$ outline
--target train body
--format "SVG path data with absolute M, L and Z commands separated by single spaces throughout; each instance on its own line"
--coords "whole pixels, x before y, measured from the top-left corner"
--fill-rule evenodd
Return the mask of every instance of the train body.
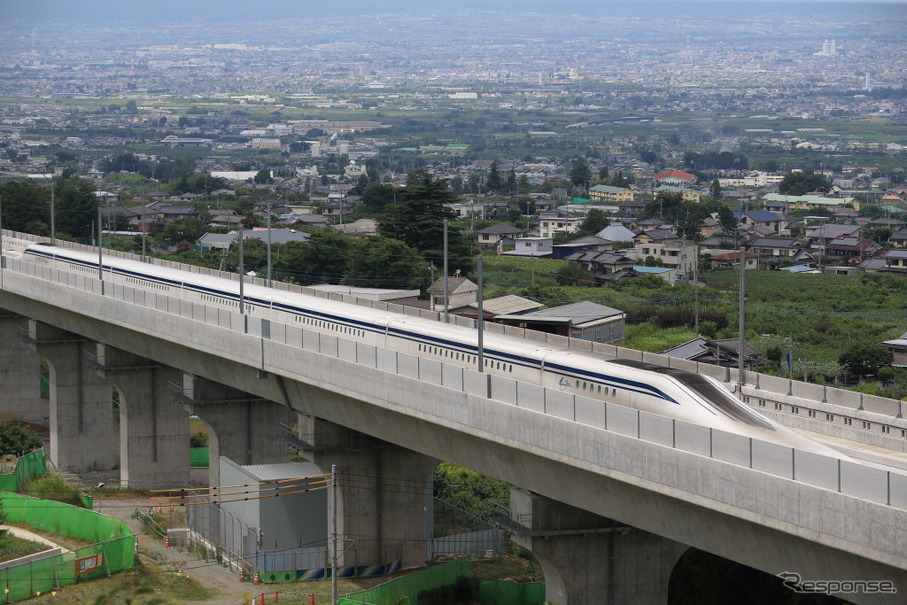
M 840 456 L 839 452 L 782 426 L 749 408 L 717 381 L 708 376 L 566 348 L 556 348 L 541 342 L 485 331 L 483 341 L 483 371 L 551 389 L 625 406 L 693 423 L 822 454 Z M 478 361 L 478 333 L 471 328 L 245 283 L 242 295 L 243 311 L 251 317 L 257 317 L 446 363 L 476 369 Z M 188 300 L 239 311 L 241 287 L 237 281 L 108 256 L 103 258 L 103 279 Z M 80 272 L 98 274 L 98 255 L 45 244 L 30 244 L 21 254 L 25 260 Z

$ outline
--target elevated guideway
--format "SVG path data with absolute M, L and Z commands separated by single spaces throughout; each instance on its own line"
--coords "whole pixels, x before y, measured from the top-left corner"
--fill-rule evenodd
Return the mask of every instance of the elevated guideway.
M 367 435 L 434 460 L 447 460 L 497 478 L 572 509 L 602 516 L 638 531 L 641 541 L 633 548 L 642 570 L 651 551 L 668 552 L 663 540 L 698 548 L 771 573 L 796 572 L 805 580 L 890 581 L 897 593 L 840 595 L 856 603 L 899 603 L 907 584 L 907 476 L 847 458 L 828 457 L 528 384 L 341 338 L 120 284 L 103 283 L 94 275 L 68 272 L 6 257 L 0 292 L 0 308 L 28 319 L 31 330 L 42 324 L 252 396 L 246 399 L 273 402 L 306 417 Z M 547 570 L 560 566 L 564 582 L 557 603 L 599 603 L 608 574 L 577 574 L 563 568 L 582 564 L 552 550 Z M 650 588 L 656 603 L 667 593 L 666 581 Z M 377 303 L 327 296 L 369 306 Z M 896 427 L 900 418 L 884 418 Z

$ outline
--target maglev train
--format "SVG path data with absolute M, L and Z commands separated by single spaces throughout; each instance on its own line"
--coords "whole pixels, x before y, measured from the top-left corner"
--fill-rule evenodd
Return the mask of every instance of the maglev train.
M 840 456 L 839 452 L 766 418 L 743 404 L 716 379 L 696 373 L 567 348 L 556 348 L 543 343 L 486 331 L 483 338 L 483 370 L 488 373 L 538 385 L 546 388 L 629 407 L 696 424 L 822 454 Z M 258 317 L 454 365 L 475 369 L 478 363 L 478 337 L 475 329 L 246 283 L 243 290 L 243 311 L 251 317 Z M 105 280 L 233 310 L 239 310 L 239 282 L 136 261 L 105 256 L 102 269 Z M 21 254 L 25 260 L 98 276 L 98 255 L 45 244 L 30 244 Z

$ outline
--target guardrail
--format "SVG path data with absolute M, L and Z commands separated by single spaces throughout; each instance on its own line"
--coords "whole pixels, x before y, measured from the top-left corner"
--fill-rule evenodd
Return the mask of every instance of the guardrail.
M 95 275 L 84 275 L 8 258 L 8 270 L 133 304 L 334 358 L 504 403 L 690 453 L 699 455 L 877 503 L 907 510 L 907 474 L 883 470 L 855 462 L 803 451 L 614 404 L 548 389 L 543 387 L 353 341 L 200 303 L 113 283 L 102 284 Z M 652 357 L 637 351 L 643 361 Z M 589 350 L 595 348 L 591 342 L 583 341 Z

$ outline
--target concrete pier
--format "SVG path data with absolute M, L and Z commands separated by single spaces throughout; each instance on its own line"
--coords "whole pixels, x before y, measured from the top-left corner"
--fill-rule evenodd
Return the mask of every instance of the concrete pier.
M 94 366 L 100 376 L 115 387 L 119 393 L 120 477 L 122 485 L 145 488 L 184 487 L 189 482 L 189 416 L 183 407 L 173 400 L 174 386 L 181 383 L 183 372 L 158 364 L 107 345 L 97 344 Z
M 513 538 L 516 543 L 532 551 L 543 568 L 546 585 L 546 603 L 553 605 L 618 605 L 641 603 L 667 605 L 671 572 L 688 546 L 555 501 L 524 490 L 512 489 L 511 494 L 511 510 L 515 524 Z
M 180 399 L 190 412 L 200 417 L 209 426 L 209 485 L 214 486 L 220 485 L 218 458 L 224 455 L 240 465 L 280 463 L 289 461 L 289 450 L 286 438 L 287 428 L 291 426 L 297 415 L 283 405 L 255 397 L 245 392 L 189 374 L 184 373 L 182 379 L 183 389 Z
M 87 362 L 92 358 L 92 343 L 77 335 L 36 321 L 29 321 L 29 336 L 39 354 L 48 362 L 50 379 L 50 460 L 58 469 L 76 472 L 85 472 L 112 469 L 119 463 L 119 429 L 114 418 L 112 388 Z
M 40 391 L 40 363 L 39 356 L 34 348 L 20 338 L 20 330 L 27 330 L 28 321 L 25 317 L 0 310 L 0 341 L 3 345 L 0 349 L 0 384 L 3 390 L 0 400 L 2 407 L 0 411 L 0 420 L 19 420 L 40 424 L 47 423 L 49 419 L 49 410 L 47 402 L 41 400 Z
M 341 565 L 368 565 L 401 560 L 404 566 L 418 565 L 426 561 L 428 544 L 432 536 L 433 514 L 432 474 L 439 461 L 429 457 L 320 419 L 304 417 L 301 432 L 309 431 L 302 439 L 310 441 L 314 449 L 304 454 L 327 473 L 336 464 L 340 495 L 337 503 L 338 533 L 343 537 L 344 549 L 340 556 Z M 327 510 L 332 510 L 334 489 L 330 492 Z

